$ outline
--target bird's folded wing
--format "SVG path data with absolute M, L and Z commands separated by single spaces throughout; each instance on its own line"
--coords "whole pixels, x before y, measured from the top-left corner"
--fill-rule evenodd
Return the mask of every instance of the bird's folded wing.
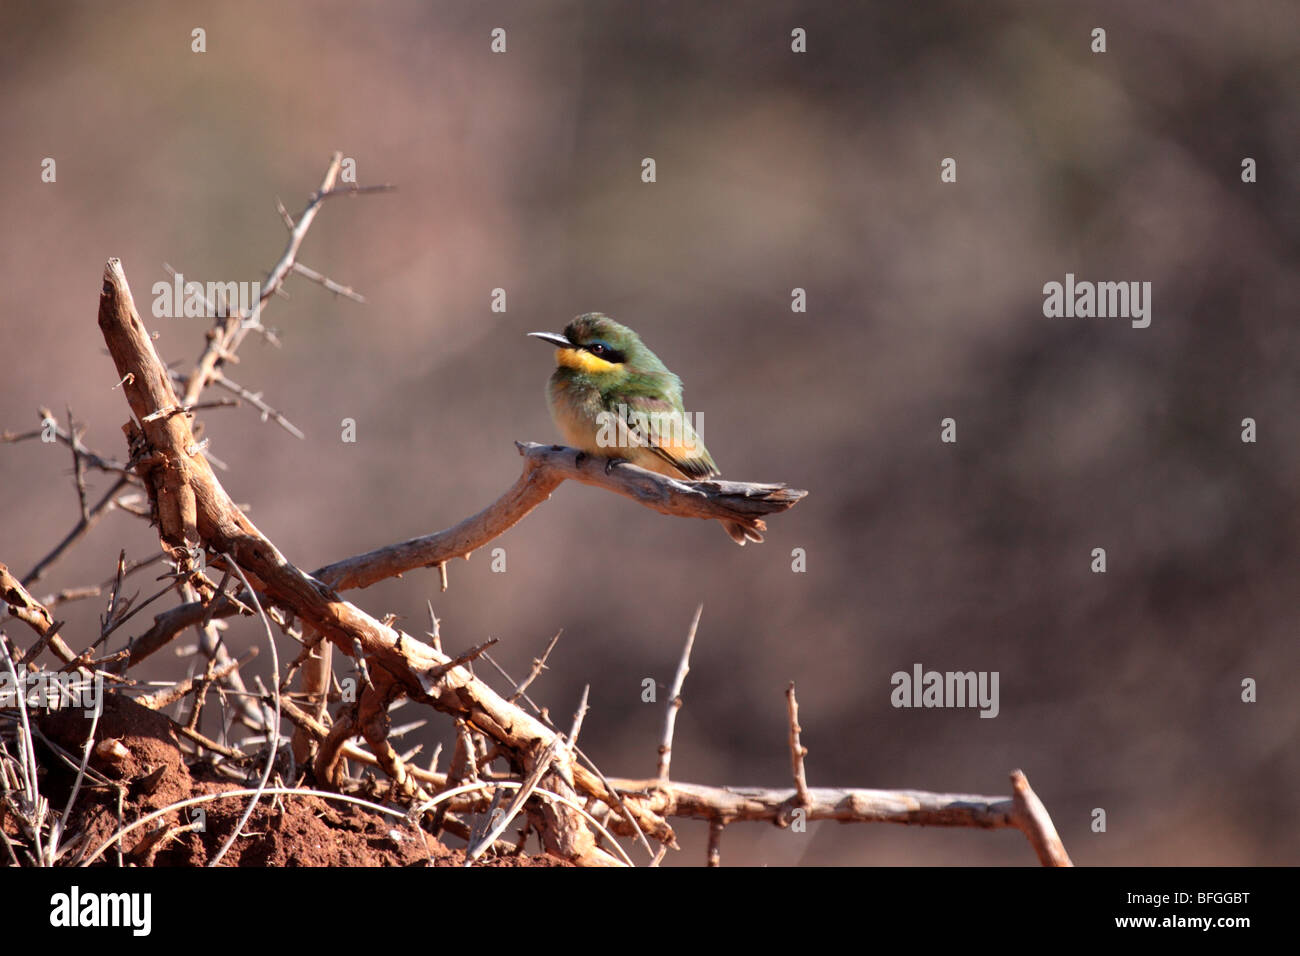
M 628 446 L 644 447 L 692 479 L 710 478 L 719 474 L 717 467 L 692 425 L 689 416 L 677 406 L 663 398 L 642 395 L 627 398 L 626 403 L 619 405 L 620 441 L 626 441 Z

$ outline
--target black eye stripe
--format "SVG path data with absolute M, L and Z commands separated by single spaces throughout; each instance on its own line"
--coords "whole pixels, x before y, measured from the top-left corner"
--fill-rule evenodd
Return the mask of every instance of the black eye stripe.
M 625 362 L 626 358 L 623 353 L 604 342 L 597 341 L 588 344 L 582 347 L 592 354 L 609 362 L 616 364 L 621 364 Z

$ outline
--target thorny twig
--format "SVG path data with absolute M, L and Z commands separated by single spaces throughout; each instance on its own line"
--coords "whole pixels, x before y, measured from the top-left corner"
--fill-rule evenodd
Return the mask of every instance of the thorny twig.
M 659 748 L 658 779 L 662 781 L 668 781 L 672 747 L 676 716 L 682 705 L 681 694 L 685 679 L 689 671 L 689 660 L 703 608 L 702 602 L 697 608 L 689 630 L 672 687 L 670 691 L 663 732 Z

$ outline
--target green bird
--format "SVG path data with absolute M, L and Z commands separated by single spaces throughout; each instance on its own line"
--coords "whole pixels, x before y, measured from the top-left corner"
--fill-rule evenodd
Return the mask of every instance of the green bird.
M 535 332 L 528 334 L 556 346 L 557 368 L 548 382 L 548 407 L 567 444 L 598 457 L 628 461 L 643 468 L 681 480 L 701 480 L 721 475 L 683 408 L 682 383 L 642 341 L 635 331 L 600 313 L 586 313 L 569 322 L 563 333 Z M 730 538 L 743 546 L 747 540 L 762 541 L 762 535 L 735 522 L 723 523 Z

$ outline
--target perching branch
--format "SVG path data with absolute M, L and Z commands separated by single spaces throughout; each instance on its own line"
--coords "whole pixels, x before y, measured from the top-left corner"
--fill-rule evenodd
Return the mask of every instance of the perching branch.
M 362 588 L 418 568 L 431 567 L 457 557 L 466 557 L 515 525 L 546 499 L 564 480 L 573 480 L 617 493 L 667 515 L 737 522 L 758 532 L 766 529 L 761 517 L 786 511 L 808 494 L 782 485 L 715 480 L 690 482 L 676 480 L 624 462 L 607 471 L 605 460 L 565 446 L 516 442 L 525 464 L 520 478 L 492 504 L 450 528 L 347 558 L 316 570 L 315 576 L 340 589 Z

